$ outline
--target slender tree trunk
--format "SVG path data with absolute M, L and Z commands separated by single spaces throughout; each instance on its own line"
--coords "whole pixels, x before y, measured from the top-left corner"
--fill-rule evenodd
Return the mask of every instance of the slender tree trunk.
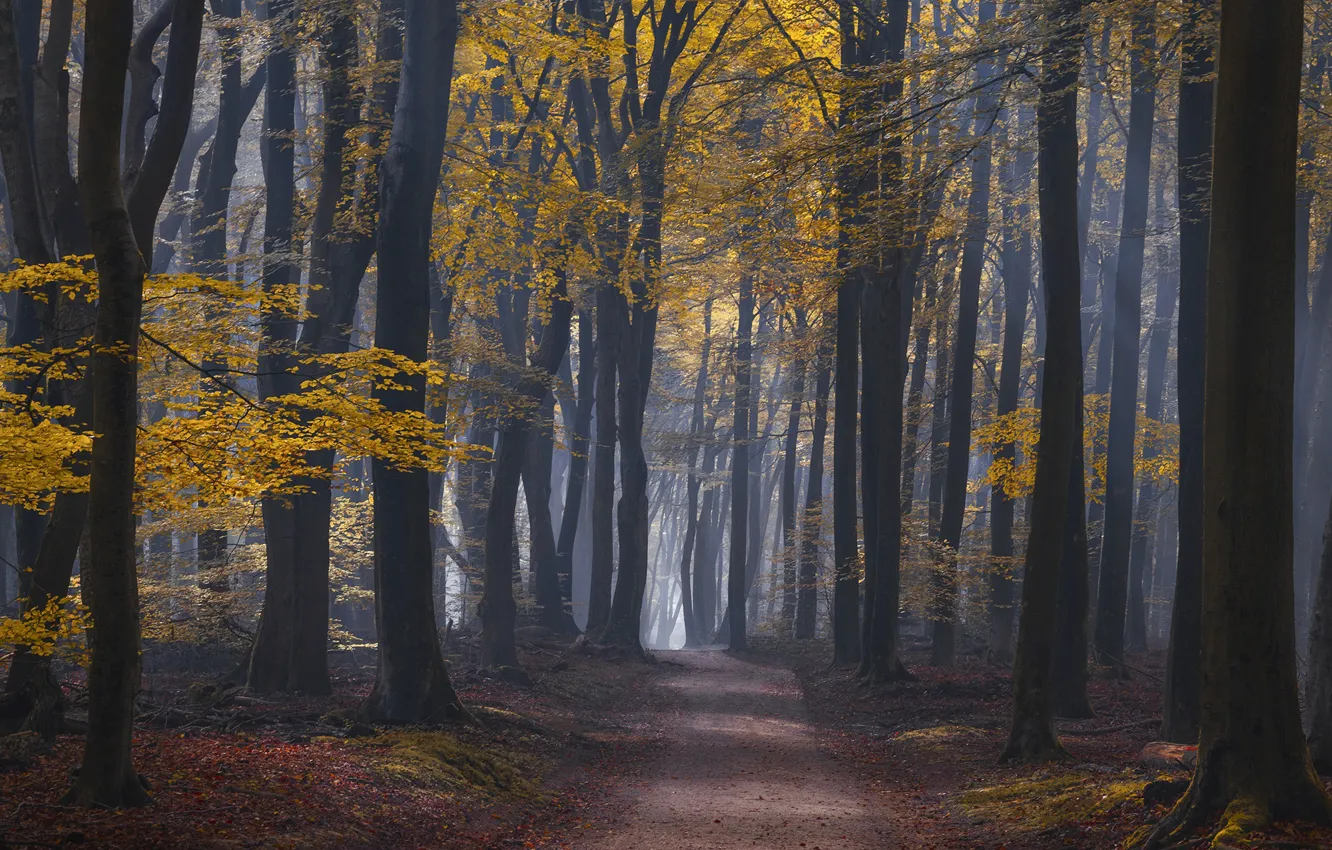
M 800 414 L 805 388 L 805 363 L 799 362 L 793 366 L 793 374 L 789 394 L 790 398 L 785 441 L 780 495 L 782 579 L 782 635 L 789 636 L 795 620 L 797 604 L 800 548 L 796 530 L 796 516 L 798 445 Z
M 930 333 L 930 311 L 922 309 L 918 311 L 914 330 L 915 346 L 911 369 L 903 450 L 903 471 L 901 485 L 902 512 L 904 517 L 912 513 L 918 456 L 920 452 L 919 430 L 925 416 L 924 399 L 924 386 L 928 361 Z M 936 295 L 936 285 L 934 277 L 931 273 L 925 280 L 923 305 L 934 306 Z
M 1129 570 L 1128 644 L 1131 651 L 1146 651 L 1148 647 L 1148 624 L 1145 595 L 1150 589 L 1150 580 L 1144 582 L 1144 572 L 1149 561 L 1152 538 L 1155 530 L 1152 526 L 1151 517 L 1158 512 L 1160 500 L 1155 480 L 1148 476 L 1140 484 L 1133 533 Z M 1167 356 L 1177 294 L 1176 281 L 1171 271 L 1163 265 L 1158 271 L 1154 321 L 1149 334 L 1147 372 L 1145 392 L 1145 412 L 1148 419 L 1159 422 L 1163 417 L 1164 388 Z M 1157 187 L 1157 229 L 1162 233 L 1166 228 L 1163 187 Z M 1144 460 L 1149 462 L 1158 456 L 1159 450 L 1154 442 L 1143 448 Z
M 796 639 L 812 639 L 816 632 L 819 548 L 823 515 L 823 497 L 824 455 L 827 426 L 828 398 L 831 380 L 832 351 L 828 343 L 829 315 L 825 314 L 818 353 L 815 387 L 811 447 L 801 533 L 800 582 L 797 603 L 795 634 Z
M 1157 848 L 1192 839 L 1199 828 L 1220 817 L 1215 843 L 1231 843 L 1275 820 L 1332 823 L 1332 801 L 1315 775 L 1301 727 L 1294 632 L 1292 541 L 1292 429 L 1294 364 L 1296 162 L 1305 5 L 1297 0 L 1228 0 L 1222 5 L 1217 70 L 1211 233 L 1207 283 L 1203 524 L 1202 705 L 1197 766 L 1187 793 L 1146 839 L 1146 847 Z
M 615 399 L 620 326 L 618 298 L 610 282 L 598 286 L 596 312 L 597 345 L 596 410 L 597 436 L 593 477 L 591 586 L 586 630 L 597 633 L 604 629 L 609 619 L 614 565 L 614 537 L 615 461 L 617 438 Z
M 977 98 L 976 133 L 979 137 L 973 157 L 966 230 L 959 281 L 958 323 L 953 364 L 948 442 L 948 459 L 938 540 L 948 563 L 935 567 L 930 616 L 934 622 L 931 663 L 937 667 L 955 664 L 958 581 L 956 561 L 964 523 L 971 441 L 973 384 L 980 288 L 988 229 L 992 155 L 991 132 L 997 110 L 993 63 L 982 60 L 976 68 L 977 85 L 985 86 Z M 994 19 L 994 0 L 980 0 L 977 20 L 982 25 Z
M 1022 358 L 1031 278 L 1031 240 L 1026 228 L 1029 212 L 1028 204 L 1023 200 L 1030 185 L 1033 162 L 1030 154 L 1020 152 L 1006 175 L 1007 194 L 1013 199 L 1011 217 L 1005 236 L 1003 277 L 1005 309 L 1001 368 L 997 402 L 998 416 L 1010 415 L 1017 410 L 1021 383 Z M 991 553 L 995 560 L 991 568 L 990 595 L 990 656 L 993 661 L 1004 664 L 1011 662 L 1013 647 L 1013 628 L 1016 617 L 1015 601 L 1013 524 L 1016 503 L 1001 487 L 992 492 Z M 998 448 L 994 460 L 1013 462 L 1016 456 L 1014 444 L 1009 443 Z M 1024 114 L 1020 111 L 1016 114 L 1020 123 Z
M 1202 457 L 1208 251 L 1211 208 L 1213 69 L 1215 0 L 1190 0 L 1183 19 L 1178 120 L 1177 194 L 1180 200 L 1180 291 L 1177 377 L 1180 426 L 1179 549 L 1172 608 L 1164 700 L 1162 736 L 1167 741 L 1186 743 L 1196 742 L 1201 703 L 1202 534 Z
M 597 349 L 592 315 L 585 311 L 580 311 L 578 321 L 579 369 L 577 381 L 577 400 L 573 420 L 569 468 L 557 548 L 558 570 L 562 597 L 565 604 L 572 606 L 572 594 L 574 551 L 577 541 L 589 459 L 589 437 L 596 379 Z
M 1125 627 L 1133 517 L 1134 446 L 1137 429 L 1141 292 L 1148 207 L 1152 139 L 1156 96 L 1154 63 L 1156 16 L 1155 3 L 1149 2 L 1134 14 L 1131 51 L 1133 85 L 1126 156 L 1123 215 L 1115 291 L 1115 318 L 1112 390 L 1108 438 L 1105 513 L 1094 646 L 1097 657 L 1119 675 L 1128 675 L 1124 665 Z
M 749 519 L 748 510 L 750 467 L 749 461 L 751 370 L 752 344 L 751 338 L 754 315 L 753 276 L 745 272 L 740 279 L 736 364 L 730 511 L 731 520 L 729 569 L 727 587 L 727 619 L 730 624 L 727 637 L 731 650 L 744 650 L 746 641 L 745 578 Z
M 1055 638 L 1060 566 L 1063 555 L 1066 517 L 1071 508 L 1067 498 L 1076 434 L 1078 387 L 1082 374 L 1080 330 L 1080 265 L 1077 231 L 1077 55 L 1081 37 L 1081 0 L 1057 0 L 1046 13 L 1052 43 L 1042 68 L 1037 116 L 1039 156 L 1038 172 L 1043 274 L 1048 331 L 1038 453 L 1014 673 L 1014 715 L 1009 739 L 1002 755 L 1003 760 L 1045 761 L 1062 755 L 1053 724 L 1054 690 L 1051 678 Z
M 685 623 L 685 642 L 688 647 L 698 646 L 702 641 L 695 614 L 691 565 L 697 540 L 700 534 L 699 499 L 700 480 L 695 468 L 698 460 L 699 448 L 704 424 L 711 339 L 712 298 L 705 300 L 703 317 L 704 327 L 704 336 L 694 391 L 690 430 L 691 441 L 688 452 L 687 503 L 686 532 L 683 544 L 680 572 L 681 597 Z

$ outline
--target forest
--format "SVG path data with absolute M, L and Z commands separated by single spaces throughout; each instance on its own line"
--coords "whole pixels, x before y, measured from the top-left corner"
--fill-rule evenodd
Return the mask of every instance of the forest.
M 209 848 L 1134 848 L 1332 848 L 1332 1 L 1288 0 L 0 0 L 0 847 Z

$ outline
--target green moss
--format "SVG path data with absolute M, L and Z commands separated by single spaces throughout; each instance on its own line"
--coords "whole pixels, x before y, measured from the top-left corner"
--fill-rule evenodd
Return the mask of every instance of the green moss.
M 523 764 L 521 759 L 507 752 L 466 742 L 447 732 L 428 730 L 408 730 L 389 732 L 350 742 L 354 746 L 370 747 L 376 749 L 375 766 L 385 776 L 425 788 L 454 791 L 477 791 L 494 798 L 529 798 L 540 797 L 535 780 L 539 773 L 534 764 Z
M 1088 774 L 1065 772 L 1053 774 L 1042 772 L 997 785 L 970 790 L 960 795 L 959 802 L 968 815 L 1009 824 L 1024 830 L 1038 831 L 1059 825 L 1084 821 L 1106 813 L 1125 802 L 1140 799 L 1146 780 L 1130 772 L 1119 774 Z
M 985 731 L 972 727 L 953 725 L 924 728 L 908 731 L 893 738 L 893 743 L 898 746 L 919 750 L 942 751 L 965 739 L 976 739 L 985 737 Z
M 1221 817 L 1219 828 L 1215 835 L 1211 847 L 1237 846 L 1244 846 L 1244 840 L 1246 836 L 1270 825 L 1271 817 L 1268 805 L 1252 797 L 1241 795 L 1230 802 Z

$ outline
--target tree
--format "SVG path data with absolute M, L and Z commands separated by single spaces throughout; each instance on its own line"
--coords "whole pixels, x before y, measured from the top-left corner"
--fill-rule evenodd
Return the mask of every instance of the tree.
M 133 504 L 138 409 L 136 357 L 146 264 L 136 243 L 120 177 L 120 131 L 133 18 L 132 0 L 93 0 L 87 4 L 84 87 L 80 117 L 79 160 L 80 188 L 99 277 L 95 352 L 93 358 L 93 425 L 97 435 L 92 446 L 89 529 L 92 558 L 82 575 L 95 626 L 90 630 L 89 724 L 81 770 L 65 801 L 80 806 L 113 808 L 146 804 L 147 793 L 133 766 L 131 747 L 134 706 L 141 670 Z
M 859 278 L 848 274 L 839 284 L 836 303 L 835 334 L 833 456 L 834 597 L 832 614 L 834 664 L 857 663 L 861 657 L 859 617 L 860 598 L 857 566 L 860 559 L 857 523 L 856 439 L 859 402 Z M 842 270 L 850 261 L 851 242 L 855 227 L 854 168 L 851 162 L 839 163 L 837 176 L 839 229 L 837 267 Z M 838 7 L 842 72 L 849 73 L 858 63 L 855 6 L 848 0 L 839 0 Z M 846 128 L 856 119 L 851 97 L 841 100 L 839 125 Z
M 1005 190 L 1012 198 L 1010 220 L 1005 223 L 1003 260 L 1004 322 L 1001 367 L 996 411 L 1000 417 L 1016 412 L 1019 400 L 1023 345 L 1025 335 L 1031 273 L 1031 241 L 1025 226 L 1030 209 L 1024 198 L 1031 179 L 1032 156 L 1023 149 L 1004 173 Z M 1008 663 L 1012 656 L 1013 625 L 1015 620 L 1013 566 L 1011 562 L 1014 554 L 1013 527 L 1016 502 L 1001 486 L 992 490 L 991 553 L 995 558 L 990 581 L 990 658 L 1000 663 Z M 1010 442 L 996 450 L 996 460 L 1015 461 L 1015 445 Z
M 1155 3 L 1147 2 L 1134 15 L 1131 46 L 1133 89 L 1130 106 L 1120 250 L 1114 289 L 1114 320 L 1111 400 L 1108 437 L 1105 512 L 1095 627 L 1094 651 L 1103 664 L 1125 676 L 1124 664 L 1124 640 L 1133 511 L 1134 445 L 1137 428 L 1141 298 L 1156 90 L 1155 74 L 1151 59 L 1155 44 L 1156 15 Z
M 950 563 L 937 567 L 932 616 L 934 626 L 931 663 L 936 666 L 952 666 L 956 656 L 956 554 L 960 544 L 966 503 L 971 441 L 973 384 L 980 288 L 988 229 L 992 154 L 991 132 L 996 120 L 997 104 L 993 62 L 981 60 L 976 67 L 977 98 L 975 124 L 978 137 L 972 157 L 972 172 L 959 282 L 957 331 L 953 356 L 947 465 L 938 540 Z M 977 21 L 982 26 L 994 20 L 995 6 L 993 0 L 980 0 Z
M 427 358 L 429 327 L 429 272 L 431 223 L 443 152 L 458 21 L 453 1 L 408 0 L 405 6 L 406 44 L 393 128 L 380 179 L 380 214 L 376 249 L 380 270 L 376 309 L 376 346 L 386 353 L 423 364 Z M 454 692 L 443 661 L 435 626 L 428 476 L 424 468 L 401 468 L 376 456 L 373 463 L 375 498 L 375 597 L 379 652 L 377 679 L 364 710 L 373 718 L 413 722 L 436 721 L 466 713 Z M 425 377 L 418 372 L 399 376 L 391 387 L 376 386 L 375 398 L 387 411 L 425 413 Z
M 1203 524 L 1202 691 L 1197 768 L 1185 796 L 1146 838 L 1145 847 L 1158 848 L 1181 841 L 1219 816 L 1215 841 L 1225 843 L 1276 819 L 1332 822 L 1332 802 L 1314 774 L 1300 723 L 1294 642 L 1292 507 L 1296 169 L 1304 3 L 1229 0 L 1222 6 L 1217 68 L 1211 231 L 1208 259 L 1203 464 Z M 1270 446 L 1270 454 L 1248 450 L 1254 445 Z
M 734 413 L 730 512 L 731 518 L 729 571 L 728 575 L 726 619 L 729 625 L 727 639 L 732 650 L 744 650 L 746 641 L 746 551 L 749 527 L 750 465 L 749 459 L 750 437 L 752 330 L 754 315 L 754 281 L 752 275 L 745 271 L 740 280 L 737 330 L 736 377 L 734 392 Z M 754 545 L 761 546 L 761 540 L 754 540 Z
M 1214 38 L 1211 34 L 1216 6 L 1213 0 L 1190 0 L 1182 23 L 1178 121 L 1177 192 L 1180 203 L 1180 277 L 1177 381 L 1180 425 L 1179 544 L 1164 693 L 1162 736 L 1167 741 L 1190 743 L 1197 740 L 1201 693 L 1202 540 L 1203 526 L 1202 458 L 1208 252 L 1211 207 L 1212 134 Z
M 1055 637 L 1058 580 L 1063 554 L 1069 475 L 1077 433 L 1076 416 L 1082 372 L 1082 350 L 1080 338 L 1080 263 L 1077 233 L 1077 55 L 1081 37 L 1081 0 L 1058 0 L 1047 8 L 1049 48 L 1041 74 L 1038 107 L 1038 172 L 1043 274 L 1048 332 L 1045 351 L 1040 436 L 1014 673 L 1014 716 L 1002 760 L 1043 761 L 1058 757 L 1064 752 L 1055 735 L 1053 717 L 1052 657 Z
M 828 332 L 832 317 L 825 314 L 819 336 L 816 371 L 811 444 L 801 538 L 800 570 L 795 629 L 796 639 L 810 639 L 814 637 L 817 611 L 818 544 L 823 518 L 823 500 L 824 453 L 827 427 L 828 398 L 831 379 L 832 354 Z

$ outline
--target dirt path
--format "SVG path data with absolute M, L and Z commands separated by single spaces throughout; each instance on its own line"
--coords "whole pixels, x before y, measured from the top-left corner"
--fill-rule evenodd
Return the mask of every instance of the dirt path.
M 614 822 L 586 832 L 576 846 L 596 850 L 709 850 L 725 848 L 805 848 L 812 850 L 880 850 L 885 847 L 925 846 L 896 833 L 882 795 L 861 783 L 852 770 L 820 751 L 796 678 L 788 671 L 743 661 L 717 651 L 659 652 L 662 672 L 658 694 L 636 719 L 657 730 L 666 744 L 610 805 L 618 814 Z

